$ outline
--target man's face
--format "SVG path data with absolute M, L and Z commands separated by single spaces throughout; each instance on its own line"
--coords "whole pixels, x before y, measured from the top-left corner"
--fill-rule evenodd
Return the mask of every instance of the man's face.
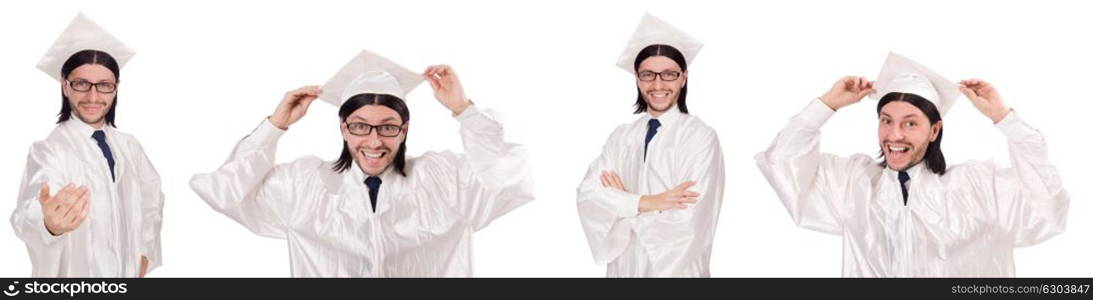
M 647 104 L 649 112 L 654 116 L 658 116 L 674 106 L 678 100 L 680 90 L 686 85 L 687 73 L 682 71 L 680 66 L 668 57 L 660 56 L 653 56 L 644 60 L 639 66 L 637 72 L 637 84 L 643 98 Z M 673 75 L 678 74 L 674 80 L 665 80 L 664 77 Z M 655 77 L 649 77 L 654 73 L 660 73 L 660 75 Z
M 100 87 L 90 86 L 90 90 L 84 91 L 79 91 L 73 88 L 69 83 L 62 81 L 62 90 L 68 101 L 74 115 L 82 121 L 95 127 L 101 127 L 105 122 L 105 117 L 113 103 L 114 98 L 117 93 L 116 89 L 107 93 L 98 92 Z M 102 65 L 94 64 L 85 64 L 74 69 L 65 79 L 78 87 L 85 87 L 89 84 L 105 83 L 118 84 L 115 76 L 111 71 Z
M 365 105 L 352 113 L 341 125 L 342 136 L 346 142 L 352 157 L 364 173 L 370 175 L 379 175 L 390 165 L 398 151 L 401 144 L 405 139 L 409 124 L 404 124 L 400 116 L 396 111 L 381 105 Z M 359 134 L 363 127 L 361 123 L 374 126 L 367 134 L 359 135 L 352 133 L 351 127 L 358 127 L 355 129 Z M 386 131 L 382 129 L 386 124 L 388 129 L 395 129 Z M 381 131 L 387 135 L 395 135 L 390 137 L 381 135 Z
M 906 170 L 923 160 L 929 143 L 936 140 L 942 126 L 941 120 L 932 127 L 928 119 L 922 111 L 908 102 L 900 101 L 893 101 L 882 107 L 879 117 L 878 138 L 887 166 L 892 169 L 899 171 Z

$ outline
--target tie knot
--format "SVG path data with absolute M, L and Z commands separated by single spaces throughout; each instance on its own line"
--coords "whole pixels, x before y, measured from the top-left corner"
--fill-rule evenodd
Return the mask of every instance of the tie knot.
M 908 173 L 904 171 L 900 171 L 898 175 L 898 179 L 899 179 L 901 184 L 905 184 L 910 179 Z
M 367 178 L 366 177 L 365 183 L 369 188 L 374 190 L 375 189 L 379 187 L 382 182 L 382 181 L 379 177 L 375 176 L 371 176 Z
M 103 130 L 97 130 L 93 132 L 92 136 L 96 141 L 100 142 L 104 142 L 105 140 L 105 134 Z
M 654 131 L 661 126 L 661 124 L 658 119 L 650 119 L 648 123 L 650 130 Z

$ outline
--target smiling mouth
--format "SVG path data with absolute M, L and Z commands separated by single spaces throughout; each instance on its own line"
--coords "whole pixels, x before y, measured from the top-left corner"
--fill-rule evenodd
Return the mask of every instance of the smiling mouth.
M 905 146 L 901 146 L 887 145 L 887 150 L 888 148 L 889 153 L 905 153 L 910 151 L 910 147 Z
M 377 152 L 361 151 L 361 153 L 365 158 L 370 159 L 379 159 L 383 157 L 388 153 L 386 152 Z
M 667 91 L 656 91 L 655 92 L 651 92 L 648 94 L 652 97 L 657 98 L 664 98 L 669 96 L 671 92 Z

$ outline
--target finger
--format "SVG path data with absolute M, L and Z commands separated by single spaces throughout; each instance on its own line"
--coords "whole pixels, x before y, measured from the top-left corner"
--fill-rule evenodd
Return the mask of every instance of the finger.
M 80 186 L 80 187 L 76 189 L 71 198 L 71 199 L 75 200 L 85 197 L 83 196 L 89 195 L 89 190 L 88 188 L 84 186 Z
M 58 205 L 65 205 L 72 201 L 70 199 L 75 191 L 74 185 L 73 187 L 71 183 L 67 185 L 53 197 L 53 201 Z
M 863 77 L 861 82 L 858 88 L 864 91 L 868 91 L 872 90 L 873 85 L 874 84 Z
M 72 215 L 66 218 L 70 224 L 70 228 L 74 228 L 80 224 L 85 218 L 89 210 L 90 206 L 90 199 L 85 197 L 81 202 L 78 208 L 73 211 Z
M 608 187 L 610 186 L 607 180 L 606 173 L 601 173 L 600 177 L 601 185 L 604 187 Z
M 312 100 L 319 97 L 319 92 L 313 91 L 309 91 L 299 95 L 297 102 L 303 105 L 306 101 L 311 100 Z
M 305 86 L 289 92 L 290 93 L 286 93 L 285 102 L 291 106 L 296 106 L 302 104 L 304 100 L 311 98 L 317 97 L 321 92 L 321 88 L 314 86 Z
M 434 70 L 437 75 L 444 76 L 449 74 L 450 68 L 448 65 L 443 64 L 439 64 L 437 65 L 433 65 Z
M 441 87 L 440 83 L 437 78 L 434 77 L 436 76 L 428 75 L 424 77 L 434 91 L 434 92 L 438 91 Z
M 458 78 L 457 74 L 451 66 L 447 65 L 443 65 L 443 74 L 452 80 L 456 80 Z
M 700 196 L 700 193 L 691 191 L 685 191 L 682 195 L 682 196 L 687 197 L 696 198 Z
M 91 208 L 91 203 L 90 199 L 87 200 L 84 206 L 84 208 L 80 215 L 80 219 L 81 221 L 86 218 L 87 214 L 88 215 Z
M 87 203 L 87 197 L 82 197 L 75 199 L 72 204 L 67 207 L 63 214 L 61 214 L 63 220 L 71 220 L 75 216 L 80 214 L 84 208 L 83 206 Z
M 304 88 L 305 87 L 301 87 L 301 88 L 294 89 L 289 91 L 285 93 L 286 98 L 294 98 L 301 94 Z
M 689 181 L 685 182 L 676 187 L 674 190 L 678 191 L 682 191 L 687 189 L 695 185 L 696 183 L 693 181 Z
M 317 99 L 319 97 L 316 95 L 307 95 L 305 96 L 299 100 L 298 105 L 302 110 L 302 112 L 306 112 L 309 107 L 313 101 Z
M 602 184 L 606 187 L 615 188 L 619 188 L 612 180 L 609 175 L 605 173 L 602 177 L 601 180 L 602 180 Z
M 300 96 L 307 95 L 313 93 L 313 87 L 311 86 L 305 86 L 301 87 L 291 91 L 291 94 L 295 96 Z
M 79 200 L 85 198 L 90 197 L 90 193 L 88 188 L 83 186 L 74 189 L 69 198 L 66 202 L 68 203 L 69 209 L 74 208 L 72 207 L 78 206 Z
M 981 93 L 988 93 L 994 90 L 994 89 L 993 85 L 985 81 L 979 79 L 975 79 L 980 92 Z
M 620 181 L 610 175 L 609 174 L 607 178 L 609 184 L 617 189 L 622 190 L 623 188 L 623 186 Z
M 976 92 L 972 89 L 967 87 L 961 87 L 960 90 L 968 99 L 974 102 L 978 102 L 977 97 L 978 99 L 978 96 Z
M 835 85 L 836 89 L 840 90 L 844 90 L 848 89 L 852 82 L 854 77 L 848 76 L 839 80 Z
M 625 191 L 625 185 L 619 175 L 613 172 L 611 172 L 610 174 L 609 172 L 609 177 L 615 186 L 621 190 Z
M 41 203 L 44 207 L 47 202 L 51 198 L 49 197 L 50 193 L 50 189 L 48 183 L 42 183 L 39 195 L 39 199 Z
M 297 89 L 297 94 L 313 94 L 320 90 L 320 87 L 316 85 L 308 85 Z
M 860 99 L 874 92 L 874 90 L 869 82 L 866 82 L 861 84 L 858 88 L 858 90 L 855 94 L 856 98 Z
M 614 172 L 608 172 L 607 174 L 607 178 L 614 183 L 621 183 L 621 178 Z

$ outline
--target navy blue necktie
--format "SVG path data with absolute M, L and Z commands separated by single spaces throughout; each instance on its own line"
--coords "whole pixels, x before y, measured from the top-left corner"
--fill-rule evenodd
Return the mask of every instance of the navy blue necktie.
M 647 153 L 649 143 L 654 136 L 657 132 L 657 129 L 661 126 L 660 122 L 656 119 L 650 119 L 648 123 L 648 130 L 645 139 L 645 149 L 643 153 L 643 161 Z
M 898 175 L 898 178 L 900 182 L 904 205 L 906 206 L 907 205 L 908 195 L 908 190 L 906 184 L 906 182 L 910 179 L 908 174 L 904 171 L 900 171 Z
M 373 212 L 375 212 L 376 209 L 378 193 L 381 182 L 382 182 L 380 178 L 375 176 L 369 176 L 365 181 L 365 183 L 369 189 L 369 195 Z
M 105 134 L 103 130 L 97 130 L 92 134 L 92 138 L 96 140 L 98 146 L 102 152 L 107 161 L 111 173 L 112 181 L 116 181 L 114 170 L 115 163 L 113 155 L 111 150 L 105 139 Z

